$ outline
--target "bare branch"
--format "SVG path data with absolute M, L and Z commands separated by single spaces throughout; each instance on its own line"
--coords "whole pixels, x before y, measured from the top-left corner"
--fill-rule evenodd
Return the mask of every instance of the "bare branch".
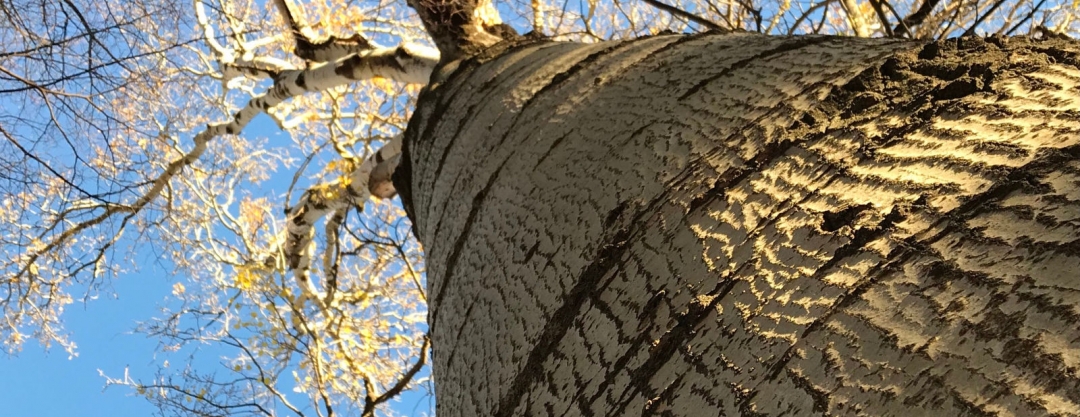
M 968 29 L 964 32 L 962 36 L 971 36 L 975 35 L 975 31 L 978 26 L 982 24 L 982 22 L 996 11 L 1004 2 L 1004 0 L 995 0 L 989 9 L 979 16 L 976 19 Z
M 290 210 L 287 216 L 286 238 L 283 249 L 287 266 L 292 272 L 296 285 L 301 291 L 300 305 L 307 299 L 316 300 L 324 310 L 334 300 L 323 300 L 324 296 L 312 282 L 309 271 L 314 250 L 313 238 L 315 233 L 314 224 L 323 217 L 330 213 L 346 210 L 355 207 L 362 209 L 365 202 L 372 194 L 369 187 L 373 171 L 382 163 L 389 160 L 396 160 L 401 150 L 401 136 L 397 136 L 389 143 L 362 162 L 359 166 L 347 171 L 348 176 L 333 182 L 313 187 L 302 195 L 299 203 Z
M 668 5 L 657 0 L 643 0 L 645 3 L 676 16 L 683 18 L 713 30 L 722 30 L 723 28 L 717 24 L 709 20 L 686 11 L 679 8 Z
M 908 29 L 910 28 L 914 28 L 922 24 L 936 6 L 940 0 L 924 0 L 918 9 L 901 20 L 894 29 L 894 32 L 899 32 L 902 30 L 908 31 L 914 39 L 914 31 Z
M 289 27 L 289 32 L 295 42 L 294 54 L 307 61 L 316 62 L 331 62 L 352 55 L 375 49 L 377 47 L 358 34 L 345 38 L 340 38 L 335 36 L 321 37 L 312 29 L 308 22 L 301 6 L 295 4 L 290 0 L 274 0 L 273 2 L 283 19 Z

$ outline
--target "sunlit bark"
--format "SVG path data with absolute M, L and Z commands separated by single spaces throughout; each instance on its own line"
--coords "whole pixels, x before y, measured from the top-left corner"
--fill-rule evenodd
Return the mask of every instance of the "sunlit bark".
M 1075 42 L 969 38 L 935 43 L 824 37 L 775 38 L 745 34 L 653 37 L 636 41 L 588 45 L 543 43 L 518 48 L 486 62 L 472 59 L 446 69 L 422 96 L 406 133 L 405 154 L 395 179 L 428 260 L 431 332 L 439 416 L 596 415 L 875 415 L 1080 415 L 1080 251 L 1080 139 L 1079 48 Z

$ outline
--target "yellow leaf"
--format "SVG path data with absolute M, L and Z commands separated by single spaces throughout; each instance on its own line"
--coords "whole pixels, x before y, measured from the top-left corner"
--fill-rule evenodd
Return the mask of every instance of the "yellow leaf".
M 383 77 L 376 76 L 371 79 L 372 84 L 381 90 L 386 94 L 391 95 L 396 93 L 395 83 Z
M 239 211 L 240 215 L 238 219 L 247 234 L 254 234 L 259 226 L 265 222 L 265 208 L 267 204 L 265 197 L 254 200 L 246 197 L 240 202 Z
M 235 283 L 236 287 L 242 290 L 247 290 L 251 289 L 254 283 L 255 279 L 255 275 L 249 267 L 241 266 L 237 268 L 237 275 L 235 279 Z
M 181 283 L 178 282 L 173 285 L 172 290 L 173 295 L 178 297 L 184 294 L 186 290 L 185 286 Z

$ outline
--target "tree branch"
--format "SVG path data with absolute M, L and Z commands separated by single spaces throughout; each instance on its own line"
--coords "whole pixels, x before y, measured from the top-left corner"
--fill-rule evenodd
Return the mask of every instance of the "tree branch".
M 412 83 L 426 83 L 438 61 L 437 54 L 429 48 L 407 45 L 403 45 L 396 48 L 381 48 L 334 63 L 325 64 L 309 70 L 287 71 L 275 80 L 274 84 L 266 93 L 250 100 L 248 104 L 234 114 L 230 121 L 206 126 L 205 130 L 194 136 L 192 149 L 169 163 L 161 174 L 151 181 L 148 189 L 131 203 L 106 206 L 101 214 L 73 225 L 39 247 L 28 250 L 16 273 L 9 279 L 13 282 L 32 276 L 37 268 L 36 264 L 44 254 L 57 250 L 85 231 L 104 222 L 117 214 L 123 214 L 126 222 L 161 194 L 168 184 L 183 168 L 191 165 L 205 153 L 211 140 L 219 136 L 240 133 L 255 116 L 287 99 L 309 92 L 321 91 L 355 81 L 372 78 L 377 76 Z M 369 173 L 378 163 L 388 159 L 391 148 L 381 154 L 379 161 L 370 163 Z M 365 175 L 358 183 L 362 182 L 366 188 L 368 179 Z
M 671 14 L 675 16 L 683 18 L 706 27 L 712 30 L 722 30 L 723 28 L 717 24 L 709 20 L 673 6 L 668 5 L 657 0 L 643 0 L 645 3 Z
M 894 32 L 900 32 L 901 30 L 912 29 L 922 24 L 939 2 L 941 0 L 924 0 L 916 11 L 907 16 L 900 21 L 894 29 Z M 915 30 L 910 30 L 911 37 L 915 38 L 914 34 Z
M 502 40 L 506 28 L 491 0 L 407 0 L 408 5 L 416 10 L 428 33 L 441 53 L 444 60 L 450 60 L 473 54 Z
M 361 209 L 370 196 L 390 196 L 394 194 L 391 183 L 389 194 L 385 184 L 378 184 L 378 187 L 372 187 L 373 172 L 380 171 L 379 181 L 389 181 L 388 173 L 383 179 L 381 172 L 392 172 L 401 151 L 402 136 L 397 136 L 356 167 L 347 172 L 348 176 L 332 182 L 312 187 L 302 195 L 298 204 L 290 209 L 287 215 L 286 238 L 283 249 L 287 267 L 292 271 L 295 283 L 301 291 L 301 296 L 298 302 L 302 306 L 307 299 L 315 300 L 324 309 L 334 301 L 325 298 L 312 281 L 309 272 L 314 251 L 314 224 L 327 214 L 347 210 L 353 207 Z M 372 188 L 379 190 L 379 194 L 371 192 Z M 277 263 L 272 258 L 265 263 Z

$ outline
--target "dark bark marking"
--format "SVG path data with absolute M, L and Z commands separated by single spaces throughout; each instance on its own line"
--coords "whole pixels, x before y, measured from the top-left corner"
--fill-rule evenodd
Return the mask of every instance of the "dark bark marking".
M 840 297 L 827 311 L 810 325 L 771 368 L 768 380 L 774 380 L 792 358 L 795 346 L 811 333 L 820 329 L 833 314 L 848 306 L 879 281 L 885 273 L 902 264 L 911 256 L 917 253 L 933 252 L 929 245 L 954 231 L 962 222 L 987 209 L 992 201 L 1000 200 L 1023 185 L 1030 185 L 1036 182 L 1034 177 L 1037 172 L 1043 172 L 1070 160 L 1080 159 L 1080 144 L 1059 150 L 1044 151 L 1044 157 L 1012 170 L 1003 181 L 994 185 L 986 191 L 970 199 L 955 210 L 940 217 L 928 230 L 932 230 L 942 222 L 951 222 L 949 226 L 945 227 L 937 234 L 923 241 L 918 240 L 917 235 L 905 239 L 905 244 L 896 254 L 890 255 L 891 260 L 882 265 L 877 273 Z M 837 250 L 833 258 L 819 269 L 815 276 L 822 275 L 844 257 L 854 253 L 861 245 L 854 245 L 859 238 L 858 232 L 852 242 Z M 887 230 L 882 226 L 868 232 L 868 242 Z M 895 207 L 893 213 L 899 213 Z
M 813 386 L 813 384 L 806 378 L 792 371 L 794 370 L 786 369 L 788 376 L 792 381 L 795 387 L 802 390 L 811 397 L 813 405 L 812 411 L 823 414 L 828 411 L 830 402 L 830 393 Z
M 757 395 L 760 392 L 755 390 L 747 394 L 739 395 L 740 399 L 737 403 L 740 416 L 755 417 L 769 417 L 762 413 L 756 412 L 754 409 L 754 405 L 753 400 Z M 742 389 L 745 393 L 746 388 L 737 387 L 733 387 L 733 389 Z
M 554 141 L 548 149 L 539 159 L 535 165 L 534 169 L 540 166 L 551 154 L 570 134 L 569 132 L 561 136 Z
M 679 47 L 683 44 L 709 36 L 715 35 L 716 33 L 704 32 L 687 35 L 674 35 L 680 38 L 651 52 L 633 65 L 637 65 L 651 59 L 660 54 Z M 666 35 L 657 35 L 660 36 L 668 36 Z
M 890 231 L 895 224 L 903 220 L 905 216 L 899 207 L 895 207 L 874 227 L 857 229 L 851 241 L 837 249 L 831 258 L 819 267 L 811 279 L 821 280 L 825 274 L 844 259 L 857 253 L 869 243 L 883 236 Z M 793 357 L 797 345 L 811 333 L 819 329 L 838 309 L 848 305 L 867 290 L 871 284 L 877 282 L 878 275 L 866 280 L 844 294 L 820 317 L 812 322 L 802 333 L 797 340 L 790 345 L 775 363 L 771 366 L 766 380 L 775 380 Z M 890 270 L 883 267 L 881 271 Z
M 432 305 L 439 306 L 442 304 L 442 300 L 456 271 L 456 267 L 462 253 L 468 237 L 479 212 L 481 210 L 483 201 L 499 176 L 507 161 L 504 161 L 492 174 L 489 178 L 484 188 L 474 196 L 470 211 L 463 226 L 462 230 L 455 241 L 446 263 L 445 274 L 442 285 L 433 301 Z M 429 330 L 438 325 L 437 319 L 440 308 L 430 309 L 429 316 Z
M 614 51 L 633 45 L 637 42 L 629 41 L 616 42 L 605 48 L 590 54 L 573 65 L 569 68 L 556 74 L 542 87 L 530 96 L 527 102 L 523 105 L 520 113 L 524 113 L 525 109 L 529 108 L 535 99 L 541 97 L 563 85 L 569 79 L 578 73 L 588 68 L 599 59 L 610 54 Z M 512 128 L 507 130 L 512 132 Z
M 834 232 L 838 230 L 842 227 L 852 225 L 859 214 L 872 207 L 870 204 L 862 204 L 847 207 L 841 210 L 833 211 L 822 213 L 823 221 L 820 229 L 829 232 Z
M 460 326 L 459 326 L 455 335 L 453 343 L 450 345 L 454 347 L 450 352 L 446 363 L 452 363 L 457 353 L 459 344 L 462 339 L 463 331 L 471 322 L 470 318 L 478 299 L 473 298 L 467 308 Z
M 676 393 L 678 392 L 676 388 L 681 387 L 683 378 L 681 374 L 671 382 L 656 396 L 648 400 L 643 408 L 641 415 L 643 417 L 655 415 L 662 405 L 674 399 Z
M 749 65 L 769 57 L 802 48 L 828 42 L 837 38 L 824 36 L 822 37 L 806 37 L 793 38 L 788 42 L 782 43 L 772 49 L 760 52 L 752 56 L 734 63 L 732 65 L 694 85 L 677 99 L 681 101 L 695 94 L 714 81 L 730 74 L 732 72 L 744 68 Z
M 523 74 L 528 74 L 537 69 L 530 65 L 522 65 L 513 72 L 503 72 L 487 80 L 474 92 L 469 93 L 473 96 L 478 96 L 483 92 L 483 99 L 478 100 L 474 99 L 470 100 L 472 104 L 465 113 L 474 116 L 478 107 L 488 105 L 492 100 L 491 95 L 502 91 L 495 88 L 508 78 L 513 78 Z M 473 121 L 473 116 L 468 117 L 461 117 L 449 141 L 444 147 L 434 173 L 431 178 L 436 179 L 440 178 L 446 162 L 450 153 L 449 150 L 460 136 L 465 127 Z M 533 94 L 515 115 L 511 125 L 502 136 L 498 144 L 493 149 L 499 149 L 508 136 L 514 132 L 513 127 L 517 125 L 518 121 L 537 95 Z M 440 215 L 433 230 L 439 230 L 446 213 Z M 455 189 L 461 177 L 469 177 L 465 175 L 458 175 L 451 185 L 451 189 Z M 423 137 L 431 137 L 432 132 L 426 131 Z M 459 94 L 447 94 L 443 96 L 453 98 Z M 441 121 L 441 115 L 437 118 L 432 116 L 432 120 Z M 452 100 L 447 100 L 446 105 L 448 106 Z M 557 44 L 550 44 L 556 47 Z
M 955 402 L 959 409 L 964 410 L 965 414 L 975 417 L 1001 417 L 998 413 L 989 411 L 983 406 L 973 403 L 947 384 L 941 376 L 930 374 L 934 368 L 928 368 L 920 373 L 917 377 L 925 378 L 928 384 L 943 391 Z M 909 406 L 916 406 L 926 398 L 920 393 L 916 395 L 906 398 L 903 403 Z
M 1049 294 L 1033 294 L 1026 292 L 1018 292 L 1014 294 L 1021 300 L 1038 307 L 1039 311 L 1047 313 L 1052 317 L 1067 323 L 1080 323 L 1080 314 L 1075 311 L 1072 306 L 1055 302 Z M 1028 284 L 1036 288 L 1042 287 L 1032 283 Z
M 958 99 L 973 94 L 981 89 L 981 85 L 975 79 L 967 78 L 954 80 L 935 92 L 934 97 L 937 100 L 941 100 Z
M 496 417 L 510 417 L 530 386 L 543 371 L 543 363 L 549 355 L 555 352 L 557 347 L 572 324 L 586 300 L 591 296 L 602 278 L 618 266 L 629 246 L 630 228 L 624 228 L 615 232 L 599 250 L 594 259 L 579 276 L 574 287 L 564 298 L 563 304 L 553 313 L 537 339 L 537 343 L 530 352 L 523 366 L 500 401 L 497 409 L 491 414 Z
M 534 257 L 537 252 L 540 244 L 540 240 L 538 238 L 531 247 L 529 247 L 525 254 L 522 264 L 527 263 Z

